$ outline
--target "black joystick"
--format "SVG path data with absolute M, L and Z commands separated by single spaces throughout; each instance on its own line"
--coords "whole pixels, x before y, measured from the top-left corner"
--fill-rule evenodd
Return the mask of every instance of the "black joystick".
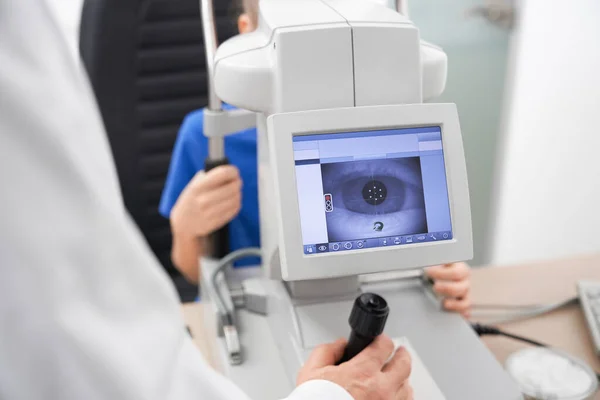
M 348 320 L 351 328 L 351 332 L 348 343 L 342 358 L 337 364 L 345 362 L 351 359 L 369 345 L 376 337 L 382 333 L 389 313 L 389 308 L 385 299 L 378 295 L 370 293 L 365 293 L 356 298 Z

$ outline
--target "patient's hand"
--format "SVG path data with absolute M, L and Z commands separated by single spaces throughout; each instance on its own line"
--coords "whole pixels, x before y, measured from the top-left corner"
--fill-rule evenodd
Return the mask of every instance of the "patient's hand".
M 229 222 L 239 213 L 241 207 L 242 183 L 238 169 L 232 165 L 216 167 L 208 172 L 200 171 L 191 180 L 179 196 L 170 214 L 170 219 L 173 235 L 172 258 L 174 264 L 178 269 L 190 282 L 197 283 L 200 275 L 198 258 L 204 254 L 204 238 Z
M 241 208 L 241 191 L 242 183 L 238 169 L 232 165 L 225 165 L 206 172 L 202 171 L 198 172 L 187 185 L 179 196 L 171 212 L 170 217 L 173 233 L 187 237 L 204 237 L 219 229 L 231 221 L 239 212 Z
M 467 319 L 470 315 L 470 311 L 472 303 L 470 289 L 471 284 L 470 277 L 470 267 L 465 263 L 462 262 L 432 267 L 426 269 L 426 274 L 435 281 L 434 288 L 435 292 L 445 297 L 443 304 L 445 309 L 460 313 Z

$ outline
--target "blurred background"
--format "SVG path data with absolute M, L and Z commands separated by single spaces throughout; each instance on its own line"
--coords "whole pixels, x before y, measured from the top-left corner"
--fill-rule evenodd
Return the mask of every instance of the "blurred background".
M 421 30 L 422 37 L 443 47 L 449 56 L 449 73 L 447 89 L 442 99 L 457 103 L 461 120 L 469 176 L 475 249 L 475 264 L 510 264 L 600 251 L 600 160 L 597 155 L 600 143 L 600 2 L 596 0 L 561 1 L 555 0 L 414 0 L 409 3 L 410 16 Z
M 600 251 L 600 91 L 600 1 L 596 0 L 410 0 L 408 7 L 410 17 L 420 29 L 422 38 L 444 48 L 449 58 L 449 74 L 446 92 L 439 101 L 455 102 L 459 108 L 469 175 L 475 249 L 474 265 L 504 265 L 536 260 L 546 260 Z M 79 59 L 78 40 L 82 0 L 47 0 L 55 14 L 72 50 L 74 58 Z

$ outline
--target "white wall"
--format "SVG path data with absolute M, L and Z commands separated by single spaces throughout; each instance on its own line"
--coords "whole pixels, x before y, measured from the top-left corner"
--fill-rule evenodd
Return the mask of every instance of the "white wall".
M 493 263 L 500 264 L 560 257 L 600 251 L 600 0 L 523 0 L 521 6 L 521 20 L 514 44 L 513 86 L 507 104 L 504 142 L 499 150 L 501 161 L 497 183 L 496 221 L 492 228 L 491 254 Z
M 483 0 L 410 0 L 410 17 L 419 29 L 422 38 L 442 47 L 448 56 L 448 78 L 444 93 L 434 101 L 455 103 L 458 109 L 466 160 L 469 183 L 474 249 L 474 258 L 469 262 L 473 265 L 485 264 L 489 259 L 489 231 L 491 211 L 491 195 L 498 142 L 501 135 L 502 114 L 507 63 L 511 31 L 495 25 L 482 16 L 469 14 L 469 10 L 481 6 Z

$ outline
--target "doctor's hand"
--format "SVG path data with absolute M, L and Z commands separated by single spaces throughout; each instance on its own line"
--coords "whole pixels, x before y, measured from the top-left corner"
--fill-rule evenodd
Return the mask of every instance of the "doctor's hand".
M 325 380 L 335 383 L 343 388 L 356 400 L 413 400 L 413 391 L 408 381 L 411 371 L 411 357 L 405 348 L 399 348 L 389 362 L 386 363 L 394 351 L 394 345 L 391 339 L 384 335 L 380 335 L 375 341 L 352 359 L 336 367 L 335 363 L 342 358 L 347 342 L 344 338 L 333 343 L 322 345 L 315 349 L 299 373 L 297 380 L 297 385 L 316 379 Z
M 189 238 L 202 238 L 217 230 L 227 224 L 239 213 L 241 206 L 241 192 L 242 182 L 237 168 L 231 165 L 217 167 L 207 172 L 201 171 L 196 174 L 181 193 L 171 212 L 171 224 L 174 235 Z
M 445 297 L 443 305 L 446 310 L 457 312 L 462 314 L 465 318 L 469 318 L 472 303 L 470 289 L 471 284 L 470 277 L 470 267 L 465 263 L 462 262 L 432 267 L 426 269 L 426 274 L 435 281 L 433 289 L 436 293 Z

